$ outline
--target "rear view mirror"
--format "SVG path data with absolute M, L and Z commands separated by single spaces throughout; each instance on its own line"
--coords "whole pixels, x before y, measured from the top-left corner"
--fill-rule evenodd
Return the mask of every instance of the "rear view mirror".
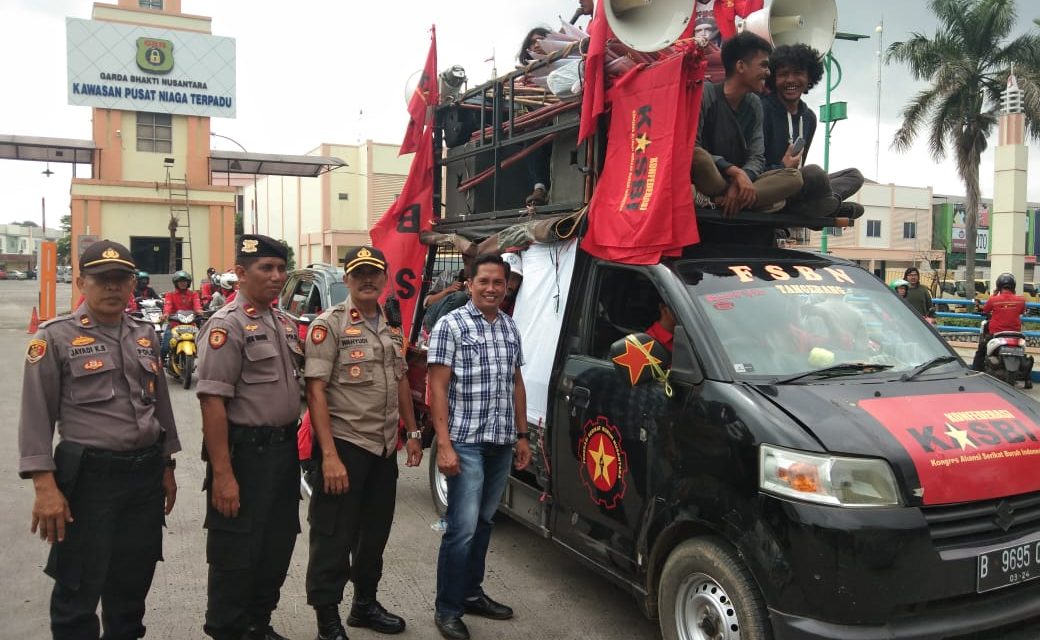
M 632 333 L 613 343 L 608 354 L 618 375 L 633 387 L 654 380 L 663 380 L 671 364 L 671 355 L 665 347 L 646 333 Z

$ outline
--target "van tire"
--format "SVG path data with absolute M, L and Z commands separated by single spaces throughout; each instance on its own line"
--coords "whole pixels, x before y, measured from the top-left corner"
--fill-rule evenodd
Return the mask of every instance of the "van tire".
M 445 476 L 440 472 L 437 466 L 437 455 L 438 449 L 436 436 L 431 440 L 428 458 L 428 471 L 430 491 L 433 504 L 438 516 L 443 518 L 446 513 L 447 507 L 447 492 Z
M 713 536 L 688 540 L 680 544 L 672 551 L 664 565 L 658 591 L 658 610 L 661 632 L 664 640 L 771 640 L 772 636 L 765 602 L 752 576 L 733 547 Z M 677 609 L 677 602 L 685 602 L 687 606 Z

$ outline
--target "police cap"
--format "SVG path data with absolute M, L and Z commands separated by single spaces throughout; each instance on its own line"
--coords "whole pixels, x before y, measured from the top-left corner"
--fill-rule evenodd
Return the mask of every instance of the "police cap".
M 82 275 L 93 275 L 113 271 L 121 271 L 135 275 L 137 270 L 131 252 L 122 244 L 106 239 L 95 242 L 85 249 L 80 257 L 79 270 Z
M 384 254 L 379 250 L 373 247 L 367 246 L 360 246 L 346 253 L 343 260 L 345 272 L 348 274 L 360 266 L 372 266 L 386 272 L 386 260 Z
M 268 236 L 257 234 L 245 234 L 241 238 L 236 249 L 236 258 L 256 258 L 273 257 L 288 261 L 288 253 L 286 247 L 280 242 Z

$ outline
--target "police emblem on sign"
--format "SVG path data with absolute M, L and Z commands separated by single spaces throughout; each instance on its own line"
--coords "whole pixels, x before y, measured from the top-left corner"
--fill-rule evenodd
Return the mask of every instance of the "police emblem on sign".
M 593 420 L 589 420 L 585 425 L 579 448 L 580 462 L 580 474 L 593 502 L 607 509 L 614 509 L 619 505 L 624 496 L 626 488 L 627 456 L 622 447 L 620 434 L 616 426 L 610 425 L 606 417 L 600 416 Z
M 137 39 L 137 53 L 136 58 L 137 66 L 143 71 L 156 74 L 165 74 L 172 70 L 174 65 L 173 50 L 173 43 L 169 40 L 147 37 Z

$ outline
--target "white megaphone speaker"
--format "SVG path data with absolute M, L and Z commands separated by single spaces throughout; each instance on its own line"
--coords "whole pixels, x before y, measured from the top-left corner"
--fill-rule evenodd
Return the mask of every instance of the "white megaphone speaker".
M 762 9 L 751 13 L 745 18 L 736 18 L 737 32 L 749 31 L 769 41 L 774 47 L 782 45 L 806 44 L 817 50 L 822 58 L 831 49 L 836 33 L 837 10 L 835 0 L 773 0 Z
M 693 17 L 695 4 L 694 0 L 599 0 L 608 23 L 616 37 L 627 46 L 637 51 L 648 52 L 658 51 L 669 46 L 680 37 Z

